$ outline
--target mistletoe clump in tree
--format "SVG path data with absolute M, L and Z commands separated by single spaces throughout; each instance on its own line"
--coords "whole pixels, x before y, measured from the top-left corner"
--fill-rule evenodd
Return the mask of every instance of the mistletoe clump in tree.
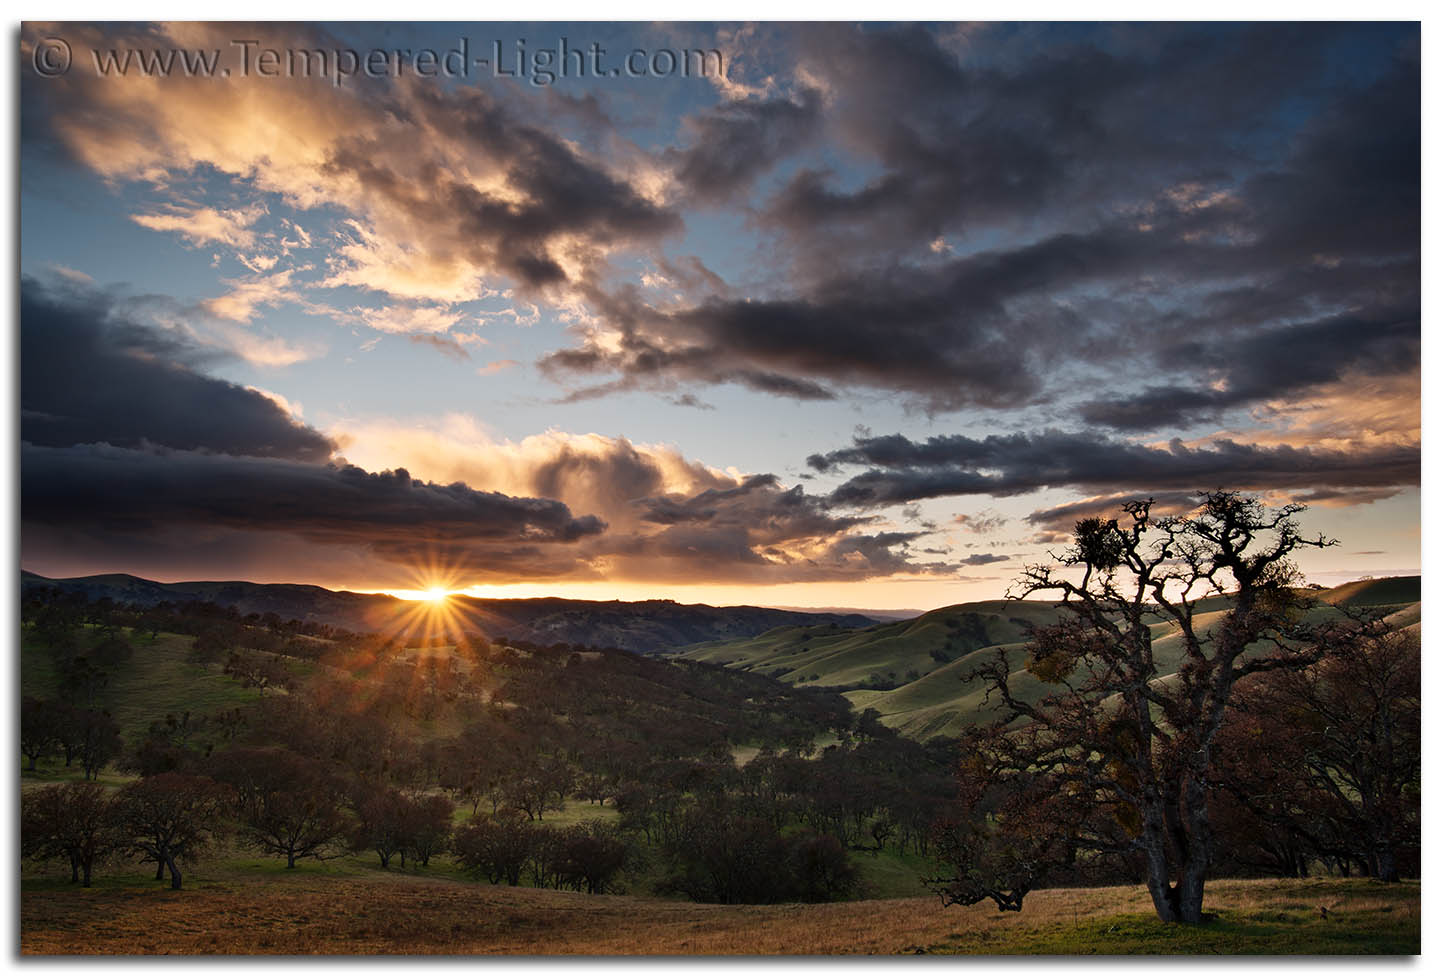
M 1000 701 L 999 717 L 966 737 L 960 773 L 962 814 L 939 833 L 939 853 L 952 872 L 931 882 L 946 903 L 973 904 L 990 899 L 1002 910 L 1020 910 L 1026 893 L 1087 856 L 1119 854 L 1142 866 L 1157 915 L 1165 921 L 1200 922 L 1206 875 L 1217 851 L 1207 806 L 1212 747 L 1237 681 L 1261 672 L 1301 670 L 1322 658 L 1327 636 L 1304 618 L 1307 600 L 1290 557 L 1301 548 L 1329 546 L 1334 540 L 1302 537 L 1295 519 L 1301 505 L 1271 510 L 1237 492 L 1215 491 L 1187 516 L 1153 517 L 1151 500 L 1126 504 L 1119 518 L 1078 521 L 1072 545 L 1054 566 L 1029 567 L 1017 585 L 1020 597 L 1059 592 L 1062 620 L 1034 631 L 1026 649 L 1025 676 L 1015 674 L 1004 652 L 972 674 L 988 686 L 988 701 Z

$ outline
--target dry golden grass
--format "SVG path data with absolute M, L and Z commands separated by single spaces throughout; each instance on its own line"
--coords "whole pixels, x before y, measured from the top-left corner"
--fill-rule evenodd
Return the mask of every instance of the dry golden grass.
M 929 951 L 980 953 L 1181 952 L 1417 952 L 1420 926 L 1418 885 L 1382 886 L 1360 881 L 1218 881 L 1209 886 L 1208 908 L 1222 912 L 1223 921 L 1199 928 L 1157 924 L 1142 888 L 1071 889 L 1033 893 L 1023 914 L 1002 915 L 984 906 L 944 909 L 931 898 L 866 901 L 826 905 L 718 906 L 621 896 L 598 896 L 410 877 L 341 878 L 288 873 L 263 880 L 200 881 L 181 893 L 129 882 L 86 890 L 50 884 L 21 886 L 21 952 L 28 954 L 426 954 L 886 954 Z

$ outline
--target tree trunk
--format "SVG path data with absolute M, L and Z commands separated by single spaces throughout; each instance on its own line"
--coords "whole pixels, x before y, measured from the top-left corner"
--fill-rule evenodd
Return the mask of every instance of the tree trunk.
M 172 857 L 167 857 L 166 864 L 171 874 L 171 890 L 181 890 L 182 886 L 182 879 L 181 874 Z
M 82 866 L 82 879 L 81 881 L 82 887 L 88 888 L 91 886 L 92 864 L 89 862 L 84 862 Z
M 1189 777 L 1182 792 L 1183 815 L 1185 819 L 1185 846 L 1182 853 L 1182 871 L 1179 886 L 1180 921 L 1193 924 L 1203 921 L 1202 909 L 1205 878 L 1210 867 L 1214 843 L 1201 770 Z
M 1177 886 L 1179 921 L 1191 924 L 1200 923 L 1203 919 L 1202 909 L 1206 869 L 1204 864 L 1193 864 L 1187 865 L 1182 879 Z
M 1166 815 L 1159 802 L 1154 798 L 1142 805 L 1142 843 L 1146 866 L 1146 883 L 1158 916 L 1164 922 L 1180 921 L 1176 891 L 1170 883 L 1171 869 L 1167 854 Z
M 157 858 L 157 872 L 155 878 L 158 881 L 164 881 L 166 866 L 164 859 Z
M 296 865 L 296 858 L 294 852 L 287 852 L 288 863 L 287 864 L 287 869 L 293 869 Z
M 1397 883 L 1400 879 L 1395 857 L 1389 845 L 1376 852 L 1376 872 L 1375 877 L 1382 882 Z

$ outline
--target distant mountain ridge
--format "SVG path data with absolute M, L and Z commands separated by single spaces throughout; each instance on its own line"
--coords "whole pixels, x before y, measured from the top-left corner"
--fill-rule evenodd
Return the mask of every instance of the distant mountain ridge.
M 878 620 L 858 613 L 808 612 L 749 606 L 717 607 L 704 604 L 686 605 L 667 600 L 636 601 L 589 601 L 559 598 L 513 599 L 478 598 L 456 595 L 447 601 L 464 630 L 494 638 L 613 647 L 652 655 L 703 642 L 746 639 L 780 627 L 824 625 L 848 629 L 872 626 Z M 239 581 L 205 581 L 162 583 L 126 574 L 112 574 L 55 580 L 22 570 L 21 588 L 52 587 L 81 594 L 91 601 L 108 597 L 115 601 L 147 606 L 166 602 L 207 601 L 236 609 L 240 614 L 265 613 L 362 632 L 388 630 L 416 611 L 416 603 L 383 594 L 365 594 L 301 584 L 264 584 Z

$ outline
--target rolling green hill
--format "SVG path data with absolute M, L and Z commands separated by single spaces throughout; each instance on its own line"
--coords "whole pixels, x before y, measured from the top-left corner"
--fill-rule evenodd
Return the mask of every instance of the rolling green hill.
M 1346 606 L 1403 606 L 1421 602 L 1421 578 L 1417 576 L 1401 577 L 1369 578 L 1356 580 L 1325 591 L 1321 596 L 1324 601 L 1333 605 Z
M 954 734 L 989 715 L 983 687 L 964 679 L 981 663 L 1000 650 L 1008 656 L 1014 688 L 1024 696 L 1042 694 L 1043 684 L 1021 669 L 1028 626 L 1056 621 L 1059 612 L 1054 603 L 998 600 L 958 605 L 935 610 L 914 619 L 856 630 L 822 626 L 780 628 L 746 640 L 708 642 L 683 649 L 679 656 L 761 673 L 792 684 L 839 688 L 857 709 L 875 708 L 886 724 L 918 739 Z M 1319 602 L 1308 614 L 1316 619 L 1337 613 L 1331 607 L 1352 607 L 1391 611 L 1387 619 L 1396 627 L 1420 626 L 1420 577 L 1357 580 L 1316 594 Z M 1154 650 L 1162 674 L 1173 673 L 1183 654 L 1178 637 L 1161 621 L 1154 632 Z M 1223 615 L 1229 602 L 1223 596 L 1197 602 L 1198 624 L 1203 630 Z
M 846 629 L 827 625 L 778 628 L 747 640 L 706 642 L 684 649 L 679 656 L 758 671 L 791 683 L 841 687 L 900 683 L 910 671 L 923 675 L 948 662 L 981 648 L 1022 640 L 1028 625 L 1054 619 L 1055 611 L 1050 603 L 996 600 L 936 609 L 913 619 L 861 629 Z
M 222 673 L 221 664 L 199 663 L 191 659 L 192 637 L 163 633 L 153 640 L 143 637 L 133 639 L 134 656 L 111 673 L 104 687 L 97 693 L 93 706 L 111 712 L 127 741 L 138 741 L 151 722 L 170 714 L 180 715 L 186 712 L 200 715 L 243 705 L 260 697 L 260 691 L 243 687 L 240 682 Z M 56 699 L 60 680 L 51 656 L 28 630 L 22 633 L 20 669 L 21 694 L 42 699 Z

